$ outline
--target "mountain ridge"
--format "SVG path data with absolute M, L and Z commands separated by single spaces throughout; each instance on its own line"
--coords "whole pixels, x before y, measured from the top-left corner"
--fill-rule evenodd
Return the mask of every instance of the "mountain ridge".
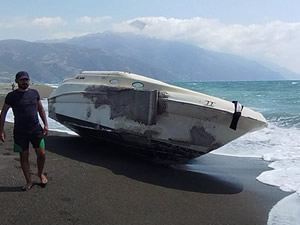
M 164 81 L 201 81 L 224 80 L 277 80 L 284 79 L 287 77 L 257 62 L 249 60 L 239 56 L 224 53 L 220 53 L 207 50 L 186 43 L 148 38 L 143 36 L 124 33 L 103 32 L 65 40 L 31 42 L 20 40 L 4 40 L 0 41 L 0 77 L 13 80 L 14 74 L 19 70 L 27 70 L 31 75 L 34 82 L 57 83 L 68 77 L 71 77 L 83 70 L 114 70 L 125 71 L 135 73 Z

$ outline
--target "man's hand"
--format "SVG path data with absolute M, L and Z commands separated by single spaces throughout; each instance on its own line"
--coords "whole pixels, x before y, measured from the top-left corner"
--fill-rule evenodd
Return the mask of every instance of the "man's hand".
M 2 132 L 1 132 L 0 136 L 0 140 L 3 142 L 5 142 L 5 135 L 4 131 Z
M 43 131 L 43 135 L 46 136 L 48 135 L 48 126 L 44 126 Z

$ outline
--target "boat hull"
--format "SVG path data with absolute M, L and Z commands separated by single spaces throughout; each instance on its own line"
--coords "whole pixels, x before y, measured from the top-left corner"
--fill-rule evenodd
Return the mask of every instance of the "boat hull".
M 65 81 L 48 99 L 49 117 L 63 124 L 81 136 L 111 142 L 122 145 L 126 150 L 155 162 L 169 164 L 182 163 L 210 152 L 245 134 L 265 127 L 266 123 L 262 115 L 244 107 L 243 111 L 237 109 L 238 104 L 162 83 L 153 81 L 147 78 L 143 79 L 139 76 L 130 75 L 129 77 L 118 76 L 116 73 L 104 74 L 97 76 L 83 76 L 84 80 L 79 77 Z M 124 85 L 114 85 L 114 81 L 124 79 Z M 134 88 L 129 85 L 138 83 L 143 84 L 142 88 Z M 92 79 L 88 83 L 87 79 Z

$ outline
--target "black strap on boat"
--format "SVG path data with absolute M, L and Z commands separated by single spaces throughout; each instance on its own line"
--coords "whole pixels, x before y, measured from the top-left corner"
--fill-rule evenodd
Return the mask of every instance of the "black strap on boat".
M 236 130 L 239 119 L 240 118 L 243 107 L 244 106 L 239 103 L 237 102 L 239 101 L 232 101 L 233 104 L 234 102 L 235 108 L 235 112 L 234 112 L 230 127 L 231 129 Z

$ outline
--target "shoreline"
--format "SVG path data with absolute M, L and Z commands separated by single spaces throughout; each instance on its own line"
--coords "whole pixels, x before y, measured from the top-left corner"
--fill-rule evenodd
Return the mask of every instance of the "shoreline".
M 0 202 L 5 203 L 0 205 L 2 224 L 24 224 L 25 219 L 30 224 L 126 224 L 192 224 L 267 224 L 268 214 L 274 205 L 290 193 L 284 192 L 275 187 L 260 183 L 256 178 L 261 172 L 269 170 L 268 163 L 260 159 L 208 154 L 190 162 L 198 171 L 188 171 L 189 164 L 176 169 L 150 164 L 123 151 L 121 147 L 97 142 L 84 140 L 77 136 L 51 131 L 46 138 L 47 161 L 45 169 L 49 182 L 45 189 L 36 184 L 29 192 L 20 192 L 20 188 L 25 182 L 20 168 L 17 154 L 12 152 L 12 123 L 6 123 L 7 142 L 0 144 Z M 30 162 L 33 174 L 36 173 L 35 153 L 30 149 Z M 37 177 L 33 175 L 33 180 L 38 181 Z

